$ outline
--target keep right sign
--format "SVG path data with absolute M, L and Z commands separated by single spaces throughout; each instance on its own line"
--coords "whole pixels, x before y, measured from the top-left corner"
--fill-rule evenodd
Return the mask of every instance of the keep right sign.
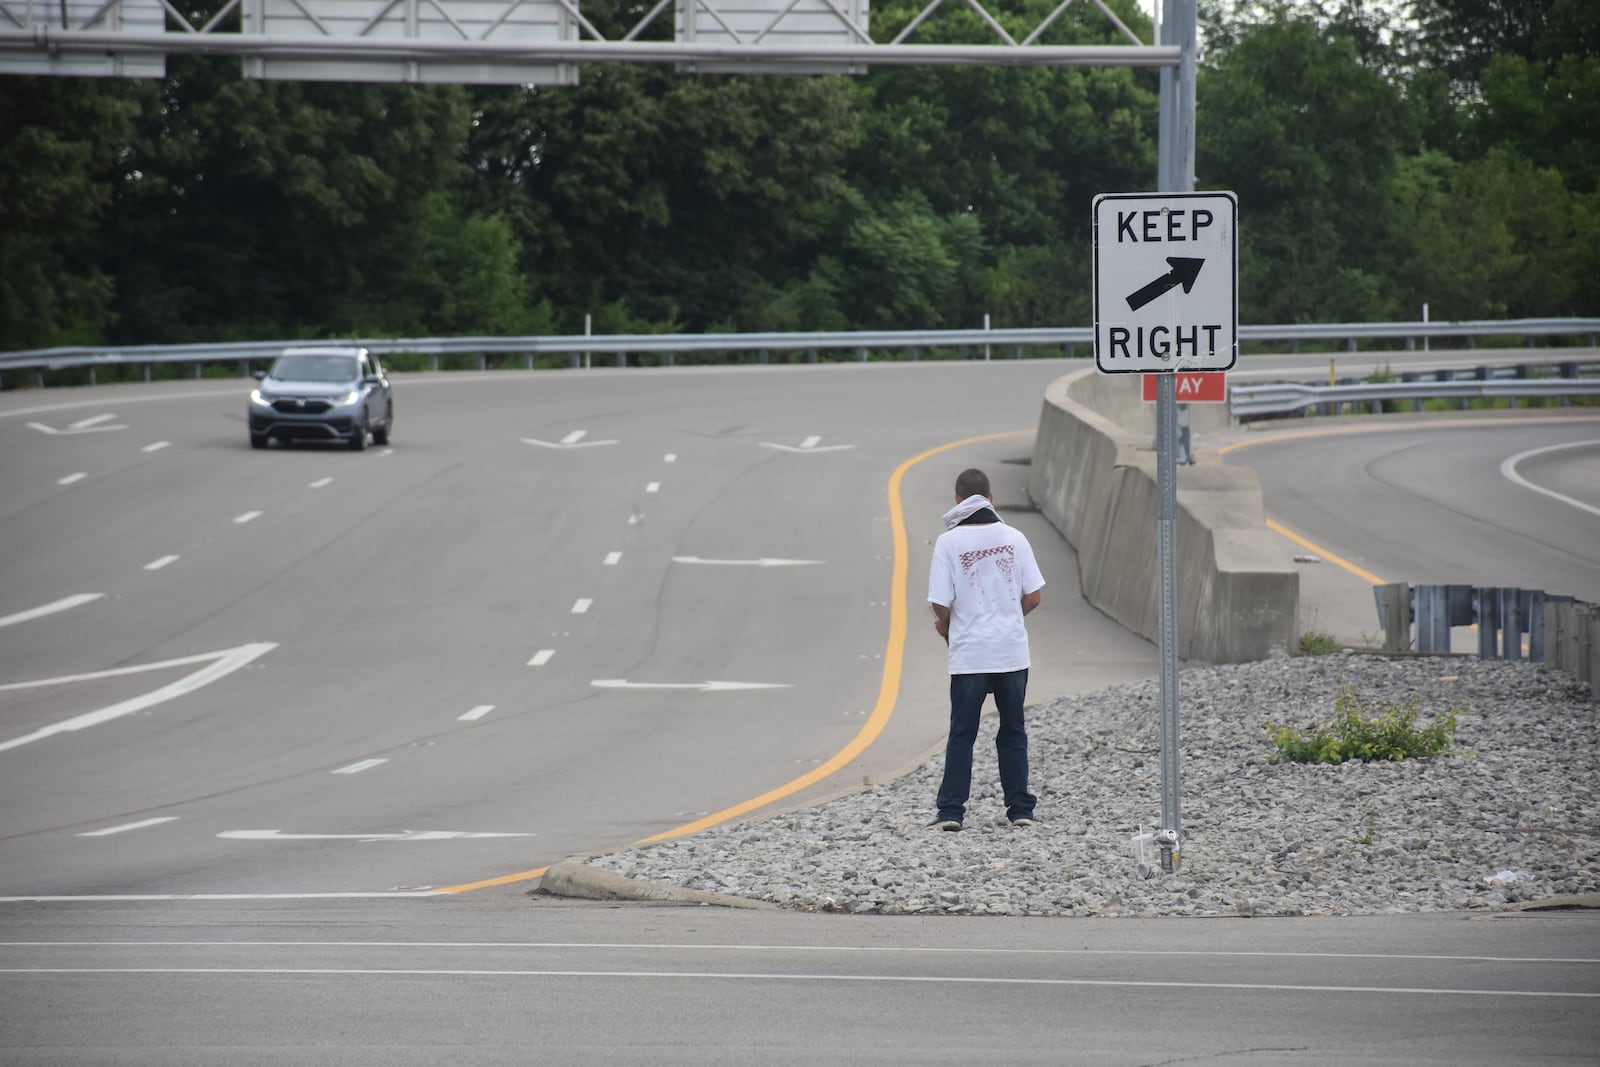
M 1237 356 L 1237 198 L 1230 192 L 1102 194 L 1094 200 L 1094 263 L 1095 351 L 1098 370 L 1109 373 L 1224 371 L 1233 367 Z

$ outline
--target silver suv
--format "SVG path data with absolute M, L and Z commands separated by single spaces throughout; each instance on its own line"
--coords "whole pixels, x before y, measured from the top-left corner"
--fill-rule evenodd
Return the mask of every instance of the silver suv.
M 257 372 L 258 386 L 251 392 L 248 405 L 249 440 L 253 448 L 266 448 L 271 438 L 345 442 L 353 451 L 366 448 L 369 431 L 374 444 L 387 445 L 392 430 L 394 414 L 391 386 L 375 354 L 363 347 L 307 347 L 284 350 L 265 374 Z

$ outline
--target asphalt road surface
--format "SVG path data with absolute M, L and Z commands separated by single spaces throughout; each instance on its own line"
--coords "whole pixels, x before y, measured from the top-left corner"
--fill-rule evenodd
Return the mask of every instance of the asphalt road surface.
M 1086 1062 L 1593 1063 L 1600 950 L 1592 915 L 1211 922 L 889 920 L 699 908 L 574 906 L 524 895 L 543 865 L 742 811 L 795 805 L 900 769 L 941 738 L 945 716 L 943 651 L 921 607 L 928 552 L 959 468 L 989 468 L 1003 509 L 1035 541 L 1050 586 L 1031 621 L 1034 701 L 1153 674 L 1156 652 L 1080 602 L 1072 553 L 1026 505 L 1023 483 L 1043 387 L 1074 364 L 974 363 L 401 377 L 391 449 L 247 448 L 243 383 L 205 382 L 0 396 L 0 1062 L 33 1064 L 534 1063 L 557 1057 L 624 1063 Z M 1592 455 L 1568 437 L 1527 436 L 1432 478 L 1488 479 L 1515 456 L 1527 481 L 1579 499 Z M 1281 506 L 1269 481 L 1269 512 L 1397 578 L 1405 562 L 1294 496 Z M 1320 469 L 1342 470 L 1344 443 L 1315 457 Z

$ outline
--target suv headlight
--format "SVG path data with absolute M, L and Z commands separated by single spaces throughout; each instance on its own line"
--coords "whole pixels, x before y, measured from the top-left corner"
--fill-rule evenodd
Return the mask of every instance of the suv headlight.
M 252 404 L 263 406 L 271 406 L 273 399 L 271 395 L 264 392 L 260 387 L 252 390 L 249 397 Z
M 358 388 L 334 399 L 335 406 L 346 406 L 354 404 L 360 401 L 363 395 L 361 390 Z

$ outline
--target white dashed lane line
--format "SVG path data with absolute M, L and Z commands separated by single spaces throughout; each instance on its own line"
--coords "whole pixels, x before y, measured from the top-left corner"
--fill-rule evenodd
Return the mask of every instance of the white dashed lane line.
M 78 833 L 74 836 L 85 837 L 95 837 L 108 836 L 146 828 L 177 820 L 177 817 L 155 817 L 130 823 L 118 825 L 97 830 Z
M 170 442 L 162 440 L 152 443 L 143 447 L 141 451 L 145 453 L 153 453 L 169 447 Z
M 261 511 L 253 510 L 244 513 L 236 517 L 233 521 L 237 524 L 244 524 L 250 522 L 259 517 L 262 513 Z
M 571 609 L 571 613 L 576 614 L 583 614 L 587 613 L 593 602 L 592 598 L 579 598 L 574 603 Z
M 150 562 L 143 566 L 146 571 L 151 571 L 160 570 L 181 558 L 177 555 L 166 555 Z
M 309 483 L 309 488 L 315 489 L 324 487 L 332 483 L 333 479 L 332 477 L 325 477 Z
M 360 761 L 332 771 L 333 774 L 356 774 L 377 767 L 389 761 L 384 758 L 373 758 Z
M 677 459 L 677 455 L 674 453 L 668 453 L 663 458 L 663 462 L 668 463 L 675 463 Z
M 527 665 L 531 667 L 537 667 L 542 666 L 549 662 L 555 653 L 554 649 L 541 649 L 534 654 L 529 660 Z
M 87 477 L 86 472 L 75 472 L 58 480 L 57 484 L 63 486 L 71 485 Z
M 32 609 L 0 617 L 0 628 L 33 620 L 73 608 L 101 598 L 106 594 L 92 593 L 71 595 Z
M 607 554 L 603 561 L 603 565 L 610 566 L 615 566 L 620 560 L 623 554 L 619 551 L 612 551 Z
M 494 710 L 495 705 L 480 705 L 471 709 L 458 717 L 458 721 L 463 721 L 470 722 L 479 720 Z
M 648 494 L 654 494 L 659 492 L 661 483 L 657 481 L 652 481 L 647 484 L 644 491 Z

